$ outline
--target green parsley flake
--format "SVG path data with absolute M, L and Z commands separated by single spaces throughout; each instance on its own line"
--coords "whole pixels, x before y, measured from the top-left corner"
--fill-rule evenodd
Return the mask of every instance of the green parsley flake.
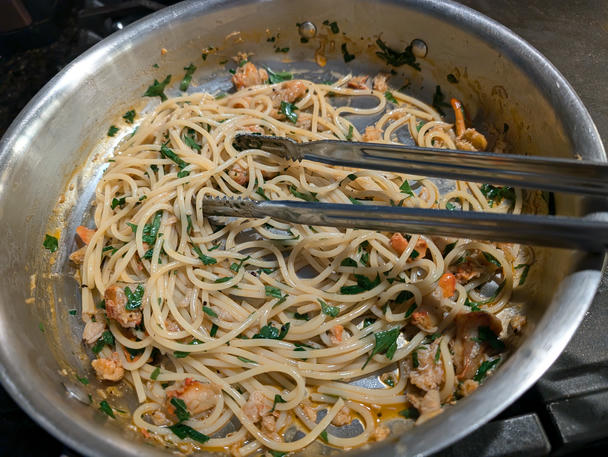
M 386 91 L 385 94 L 384 93 L 386 99 L 390 102 L 394 104 L 398 104 L 398 101 L 393 95 L 390 91 Z
M 203 310 L 205 314 L 209 315 L 209 316 L 217 318 L 218 316 L 216 312 L 211 308 L 206 306 L 203 306 Z
M 275 394 L 274 398 L 273 405 L 272 409 L 270 410 L 271 414 L 275 409 L 277 404 L 280 403 L 286 403 L 286 402 L 280 395 L 276 394 Z
M 112 124 L 108 130 L 107 135 L 107 136 L 112 137 L 116 136 L 115 135 L 119 130 L 120 129 L 113 125 Z
M 196 71 L 197 67 L 190 63 L 189 67 L 184 67 L 184 70 L 186 70 L 186 73 L 180 84 L 180 90 L 182 91 L 186 91 L 190 85 L 193 73 Z
M 374 355 L 379 354 L 384 354 L 390 361 L 397 350 L 397 340 L 400 334 L 400 329 L 396 327 L 390 330 L 374 333 L 375 345 L 373 350 L 363 366 L 362 369 L 367 365 Z
M 158 82 L 155 78 L 152 85 L 150 85 L 144 94 L 144 96 L 151 97 L 159 96 L 161 99 L 161 101 L 166 101 L 167 97 L 164 92 L 165 88 L 169 84 L 171 79 L 170 73 L 162 82 Z
M 170 403 L 174 406 L 175 410 L 175 414 L 178 418 L 180 422 L 187 421 L 190 417 L 190 413 L 187 408 L 185 402 L 180 398 L 174 397 L 170 399 Z
M 322 312 L 327 315 L 331 317 L 337 317 L 340 312 L 340 308 L 336 306 L 333 306 L 329 305 L 319 298 L 318 301 L 321 305 Z
M 284 115 L 289 121 L 295 124 L 298 119 L 298 114 L 294 111 L 298 109 L 296 105 L 292 103 L 284 101 L 281 101 L 279 111 L 279 113 Z
M 179 168 L 182 172 L 184 168 L 190 165 L 190 164 L 186 162 L 179 157 L 177 155 L 174 151 L 167 146 L 168 142 L 161 145 L 160 153 L 163 158 L 166 158 L 174 162 Z M 190 173 L 184 171 L 184 173 L 189 173 L 185 175 L 186 176 Z
M 209 265 L 216 264 L 218 260 L 212 257 L 211 257 L 204 254 L 203 253 L 199 247 L 192 242 L 190 243 L 192 248 L 195 252 L 198 257 L 204 265 Z
M 405 179 L 400 188 L 401 193 L 407 194 L 409 196 L 413 197 L 415 196 L 408 181 L 406 180 Z
M 151 373 L 150 378 L 153 380 L 157 380 L 158 376 L 159 376 L 161 371 L 160 367 L 156 367 L 154 371 Z
M 106 400 L 102 400 L 99 405 L 99 409 L 107 415 L 112 418 L 115 418 L 114 412 Z
M 312 202 L 320 201 L 316 198 L 317 193 L 307 193 L 299 192 L 296 188 L 295 186 L 291 185 L 289 188 L 290 193 L 297 198 L 307 201 Z
M 276 298 L 282 298 L 282 291 L 278 288 L 273 286 L 267 285 L 265 287 L 265 295 L 268 296 Z
M 189 438 L 200 443 L 206 443 L 209 439 L 209 437 L 186 425 L 182 423 L 178 423 L 168 427 L 178 438 L 182 439 Z
M 126 112 L 122 117 L 127 123 L 132 124 L 136 115 L 136 111 L 134 110 L 130 110 Z
M 354 275 L 357 282 L 357 285 L 346 286 L 342 286 L 339 293 L 346 295 L 351 295 L 360 293 L 371 290 L 380 284 L 381 280 L 378 273 L 374 280 L 371 280 L 365 276 L 361 275 Z
M 481 364 L 473 378 L 474 381 L 480 382 L 486 377 L 487 373 L 491 370 L 500 362 L 501 358 L 499 357 L 489 361 L 485 361 Z
M 127 285 L 124 290 L 125 294 L 127 298 L 127 304 L 125 305 L 125 309 L 130 311 L 135 310 L 141 307 L 144 293 L 144 288 L 142 284 L 139 284 L 133 293 Z
M 43 242 L 43 246 L 52 253 L 56 251 L 58 248 L 58 240 L 56 237 L 46 234 Z
M 266 68 L 269 78 L 269 83 L 271 84 L 275 84 L 290 80 L 292 80 L 293 76 L 291 73 L 287 72 L 275 72 L 269 68 L 268 67 Z
M 349 257 L 347 257 L 341 261 L 340 266 L 349 267 L 356 267 L 358 266 L 356 261 L 353 259 Z

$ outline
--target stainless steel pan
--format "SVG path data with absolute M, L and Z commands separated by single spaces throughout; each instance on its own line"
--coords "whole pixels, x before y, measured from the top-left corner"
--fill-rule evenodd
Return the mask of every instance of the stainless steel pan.
M 370 46 L 378 33 L 391 45 L 403 49 L 414 38 L 424 39 L 429 49 L 419 74 L 401 66 L 395 79 L 409 77 L 413 94 L 430 101 L 436 84 L 463 100 L 474 119 L 511 127 L 506 137 L 516 152 L 570 158 L 576 151 L 589 160 L 605 161 L 605 154 L 591 118 L 570 86 L 546 59 L 507 29 L 468 8 L 440 0 L 398 1 L 337 0 L 277 1 L 232 0 L 223 2 L 210 0 L 188 2 L 168 8 L 120 31 L 81 56 L 44 87 L 17 118 L 0 143 L 0 215 L 2 222 L 0 293 L 0 377 L 7 390 L 25 410 L 47 430 L 86 455 L 163 456 L 167 452 L 145 444 L 122 424 L 106 419 L 87 404 L 87 390 L 74 379 L 88 369 L 88 361 L 80 346 L 79 318 L 68 315 L 68 309 L 79 307 L 79 291 L 66 262 L 76 225 L 86 216 L 93 189 L 112 142 L 105 137 L 108 126 L 134 105 L 141 109 L 141 96 L 152 80 L 172 73 L 177 81 L 190 61 L 200 67 L 194 79 L 201 90 L 225 90 L 230 88 L 229 74 L 218 62 L 240 51 L 256 52 L 255 59 L 278 69 L 317 70 L 313 60 L 316 41 L 301 45 L 295 23 L 312 20 L 320 29 L 324 19 L 337 20 L 356 59 L 345 65 L 340 52 L 343 35 L 334 36 L 336 51 L 328 51 L 329 64 L 320 72 L 374 73 L 384 67 Z M 580 252 L 553 250 L 540 255 L 537 293 L 517 299 L 530 301 L 528 332 L 506 363 L 474 395 L 462 400 L 429 422 L 352 454 L 415 455 L 431 453 L 457 440 L 496 415 L 535 382 L 561 352 L 579 324 L 598 286 L 603 258 Z M 598 206 L 591 201 L 559 194 L 556 198 L 557 214 L 583 216 Z M 62 245 L 55 261 L 41 248 L 44 233 L 60 228 Z M 280 32 L 279 46 L 291 48 L 289 54 L 275 53 L 274 44 L 267 41 L 266 28 L 273 37 Z M 201 49 L 220 45 L 221 53 L 201 61 Z M 458 76 L 459 84 L 451 85 L 446 79 L 448 72 Z M 121 400 L 129 407 L 129 395 Z M 169 51 L 161 57 L 161 47 Z

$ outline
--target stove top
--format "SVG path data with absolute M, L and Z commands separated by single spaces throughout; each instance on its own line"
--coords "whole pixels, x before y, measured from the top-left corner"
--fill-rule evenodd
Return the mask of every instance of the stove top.
M 608 339 L 604 336 L 608 323 L 608 274 L 605 274 L 594 302 L 577 333 L 558 360 L 534 386 L 498 417 L 439 454 L 435 457 L 485 457 L 573 455 L 583 452 L 593 455 L 608 451 Z M 31 97 L 66 64 L 96 42 L 143 16 L 177 2 L 169 0 L 11 0 L 7 4 L 18 5 L 14 14 L 0 18 L 0 136 Z M 590 111 L 600 132 L 608 139 L 608 88 L 603 70 L 608 62 L 608 47 L 600 45 L 608 42 L 608 10 L 603 0 L 460 0 L 466 4 L 503 23 L 529 41 L 553 62 L 573 85 Z M 79 456 L 36 425 L 0 387 L 0 456 Z

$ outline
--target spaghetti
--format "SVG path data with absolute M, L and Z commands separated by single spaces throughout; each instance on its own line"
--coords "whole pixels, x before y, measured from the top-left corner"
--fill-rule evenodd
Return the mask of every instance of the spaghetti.
M 96 189 L 95 230 L 78 228 L 85 246 L 71 256 L 81 267 L 84 338 L 97 355 L 92 365 L 100 379 L 113 382 L 125 378 L 133 387 L 141 405 L 132 413 L 134 426 L 164 442 L 203 448 L 224 448 L 244 457 L 264 447 L 278 455 L 299 450 L 318 439 L 338 448 L 350 448 L 388 436 L 390 424 L 379 417 L 380 408 L 392 407 L 404 417 L 423 421 L 440 412 L 443 405 L 469 393 L 498 362 L 506 332 L 496 314 L 506 307 L 529 253 L 517 246 L 436 237 L 283 224 L 269 218 L 252 220 L 207 218 L 202 200 L 205 195 L 278 200 L 298 199 L 336 203 L 377 204 L 520 213 L 522 205 L 521 191 L 456 181 L 452 190 L 443 193 L 427 178 L 364 170 L 345 169 L 311 162 L 293 163 L 257 149 L 237 151 L 231 143 L 238 132 L 285 136 L 301 142 L 324 139 L 393 142 L 403 130 L 420 146 L 475 148 L 475 130 L 457 132 L 430 106 L 410 96 L 383 88 L 381 77 L 370 90 L 363 80 L 347 76 L 329 85 L 283 76 L 284 81 L 266 85 L 267 73 L 246 62 L 234 76 L 238 91 L 220 98 L 204 93 L 169 98 L 142 119 L 135 133 L 124 140 Z M 334 103 L 338 99 L 354 101 L 363 96 L 377 100 L 372 109 Z M 353 121 L 359 115 L 376 116 L 377 121 L 360 133 Z M 375 389 L 348 382 L 376 373 Z M 341 426 L 357 421 L 360 430 L 353 436 L 340 433 Z

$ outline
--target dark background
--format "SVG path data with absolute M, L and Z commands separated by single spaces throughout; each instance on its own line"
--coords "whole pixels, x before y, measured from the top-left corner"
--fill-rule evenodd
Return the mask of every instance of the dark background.
M 438 456 L 523 456 L 560 455 L 607 455 L 608 446 L 608 341 L 605 331 L 608 327 L 608 282 L 605 275 L 599 292 L 585 320 L 563 354 L 539 382 L 519 400 L 494 420 Z M 74 58 L 100 39 L 141 16 L 175 2 L 170 0 L 20 0 L 29 12 L 10 16 L 3 11 L 7 4 L 19 0 L 0 0 L 0 136 L 4 133 L 16 115 L 46 82 Z M 549 58 L 571 83 L 589 110 L 606 144 L 608 137 L 608 0 L 461 0 L 463 4 L 472 7 L 511 28 Z M 27 417 L 0 387 L 0 456 L 76 456 Z

